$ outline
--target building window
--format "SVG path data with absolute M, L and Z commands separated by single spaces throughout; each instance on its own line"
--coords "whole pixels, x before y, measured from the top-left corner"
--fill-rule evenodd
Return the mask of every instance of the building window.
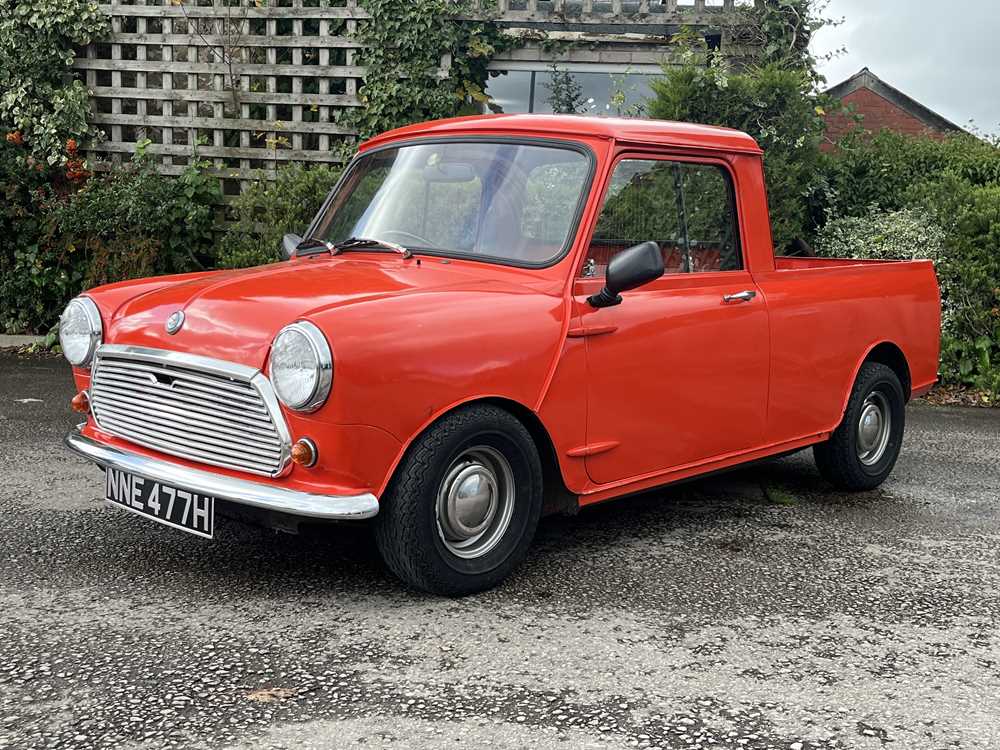
M 554 102 L 562 102 L 561 111 L 573 110 L 579 114 L 611 116 L 642 116 L 645 112 L 645 101 L 653 95 L 650 83 L 654 78 L 653 74 L 627 72 L 623 73 L 588 71 L 559 71 L 555 73 L 550 69 L 533 71 L 492 71 L 485 90 L 492 100 L 487 106 L 487 111 L 499 113 L 529 113 L 552 114 Z
M 490 106 L 492 111 L 503 113 L 524 113 L 531 112 L 533 71 L 505 71 L 499 74 L 492 73 L 487 83 L 486 92 L 492 100 Z

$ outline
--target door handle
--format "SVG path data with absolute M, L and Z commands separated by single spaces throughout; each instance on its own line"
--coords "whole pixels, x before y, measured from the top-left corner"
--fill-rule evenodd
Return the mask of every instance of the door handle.
M 748 302 L 754 299 L 757 295 L 756 291 L 749 290 L 745 290 L 741 292 L 723 296 L 723 301 L 728 304 Z

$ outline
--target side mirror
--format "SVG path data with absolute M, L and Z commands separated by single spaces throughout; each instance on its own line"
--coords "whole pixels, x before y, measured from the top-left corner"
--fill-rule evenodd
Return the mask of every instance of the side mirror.
M 289 233 L 284 235 L 281 244 L 280 253 L 282 260 L 287 260 L 295 256 L 297 249 L 303 238 L 297 234 Z
M 621 293 L 640 287 L 662 276 L 665 271 L 662 253 L 658 244 L 650 241 L 634 246 L 615 255 L 608 264 L 604 289 L 588 298 L 588 303 L 597 308 L 615 306 L 622 302 Z

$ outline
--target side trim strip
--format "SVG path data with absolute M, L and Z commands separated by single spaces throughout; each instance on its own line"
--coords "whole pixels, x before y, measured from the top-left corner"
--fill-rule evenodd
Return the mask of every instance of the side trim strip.
M 303 492 L 187 467 L 137 454 L 133 454 L 82 435 L 78 426 L 64 437 L 65 445 L 79 455 L 104 467 L 110 467 L 169 485 L 236 503 L 293 515 L 321 519 L 346 520 L 359 520 L 374 517 L 379 511 L 378 499 L 371 493 L 352 495 L 325 495 Z
M 568 337 L 573 338 L 580 338 L 610 334 L 616 332 L 619 326 L 614 325 L 605 325 L 603 326 L 583 326 L 572 328 L 568 332 Z
M 591 456 L 606 452 L 612 450 L 621 444 L 617 441 L 608 441 L 590 444 L 568 450 L 566 455 L 575 458 Z

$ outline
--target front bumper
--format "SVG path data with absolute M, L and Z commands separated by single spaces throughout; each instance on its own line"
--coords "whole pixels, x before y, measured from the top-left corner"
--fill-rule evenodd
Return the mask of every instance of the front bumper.
M 174 487 L 238 504 L 295 516 L 326 520 L 361 520 L 376 516 L 379 508 L 377 498 L 371 492 L 355 495 L 326 495 L 303 492 L 254 481 L 241 479 L 183 466 L 166 461 L 128 452 L 82 435 L 79 427 L 68 433 L 64 441 L 71 450 L 105 468 L 109 467 Z

